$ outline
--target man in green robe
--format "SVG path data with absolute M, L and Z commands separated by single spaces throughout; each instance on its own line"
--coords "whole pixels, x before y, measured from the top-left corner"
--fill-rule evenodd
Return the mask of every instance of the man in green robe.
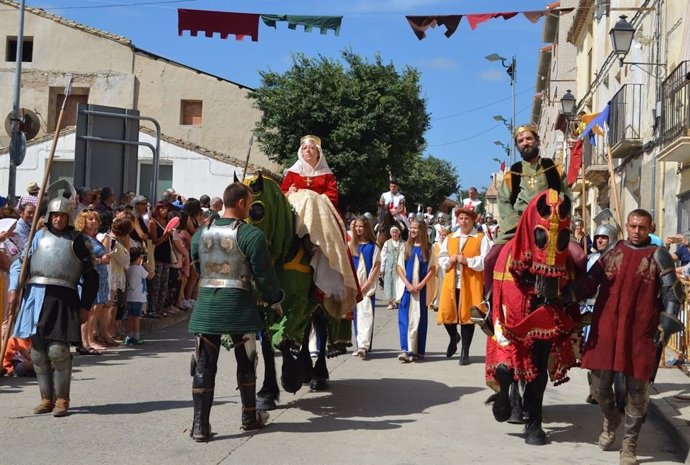
M 263 325 L 256 294 L 279 314 L 283 314 L 280 303 L 283 297 L 264 233 L 254 226 L 245 223 L 252 205 L 252 193 L 249 187 L 237 181 L 226 188 L 223 197 L 225 209 L 222 217 L 199 229 L 193 237 L 191 248 L 192 259 L 200 274 L 199 293 L 189 324 L 189 331 L 195 334 L 195 347 L 192 390 L 194 406 L 194 416 L 191 437 L 198 442 L 209 441 L 211 434 L 209 420 L 213 398 L 221 336 L 228 333 L 232 339 L 237 366 L 237 378 L 242 404 L 242 428 L 246 430 L 262 428 L 268 417 L 268 412 L 256 410 L 255 374 L 256 346 L 256 333 Z

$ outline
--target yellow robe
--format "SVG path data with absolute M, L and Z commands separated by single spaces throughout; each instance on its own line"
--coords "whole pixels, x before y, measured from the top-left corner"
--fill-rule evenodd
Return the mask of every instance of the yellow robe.
M 456 276 L 457 267 L 453 266 L 445 273 L 441 290 L 441 295 L 437 317 L 437 324 L 471 324 L 470 313 L 470 307 L 474 305 L 479 306 L 483 299 L 483 272 L 473 270 L 466 266 L 462 267 L 460 298 L 458 303 L 455 298 Z M 470 258 L 481 254 L 481 244 L 484 237 L 483 233 L 479 233 L 474 237 L 468 236 L 462 253 L 465 257 Z M 456 256 L 459 252 L 460 237 L 447 236 L 447 247 L 449 256 Z

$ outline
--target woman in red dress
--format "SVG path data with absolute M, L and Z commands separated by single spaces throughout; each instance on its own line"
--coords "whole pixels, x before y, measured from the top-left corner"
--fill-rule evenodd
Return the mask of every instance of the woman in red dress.
M 285 177 L 281 185 L 282 191 L 287 194 L 294 192 L 300 189 L 308 189 L 327 196 L 333 205 L 337 210 L 338 204 L 338 194 L 337 183 L 334 175 L 328 166 L 321 148 L 321 141 L 319 137 L 311 135 L 302 137 L 300 147 L 298 151 L 298 160 L 286 172 Z

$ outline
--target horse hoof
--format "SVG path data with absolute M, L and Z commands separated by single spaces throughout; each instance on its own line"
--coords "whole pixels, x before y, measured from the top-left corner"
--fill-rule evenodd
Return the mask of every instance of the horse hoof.
M 501 365 L 496 370 L 495 377 L 500 387 L 500 391 L 496 395 L 492 408 L 492 412 L 497 422 L 505 422 L 511 417 L 512 409 L 509 395 L 510 385 L 512 381 L 512 375 L 506 366 Z
M 528 429 L 525 438 L 525 443 L 528 445 L 540 446 L 546 444 L 546 435 L 541 427 L 537 427 L 533 429 Z
M 321 391 L 328 390 L 329 388 L 329 384 L 328 380 L 324 379 L 319 379 L 315 378 L 311 380 L 310 386 L 310 390 L 313 391 Z
M 507 422 L 511 424 L 524 424 L 525 420 L 521 409 L 518 410 L 512 409 L 511 414 Z
M 299 391 L 302 386 L 301 380 L 295 375 L 289 376 L 281 376 L 281 384 L 284 390 L 287 392 L 294 394 Z
M 271 410 L 275 410 L 277 407 L 277 396 L 273 395 L 261 395 L 257 394 L 256 401 L 256 410 L 264 410 L 266 411 Z

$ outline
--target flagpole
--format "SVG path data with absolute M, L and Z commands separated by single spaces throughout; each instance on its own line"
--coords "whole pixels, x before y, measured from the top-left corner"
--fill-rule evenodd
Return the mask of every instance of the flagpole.
M 587 235 L 588 226 L 587 228 L 587 206 L 586 189 L 585 170 L 585 166 L 584 153 L 581 157 L 582 188 L 582 192 L 581 196 L 582 200 L 582 219 L 583 223 L 584 243 L 584 252 L 586 258 L 589 252 L 588 248 Z
M 616 213 L 616 218 L 618 222 L 619 232 L 619 236 L 622 231 L 624 224 L 622 220 L 622 216 L 621 207 L 616 184 L 614 170 L 612 160 L 612 156 L 610 146 L 607 145 L 607 157 L 608 167 L 610 179 L 610 188 L 613 200 Z

